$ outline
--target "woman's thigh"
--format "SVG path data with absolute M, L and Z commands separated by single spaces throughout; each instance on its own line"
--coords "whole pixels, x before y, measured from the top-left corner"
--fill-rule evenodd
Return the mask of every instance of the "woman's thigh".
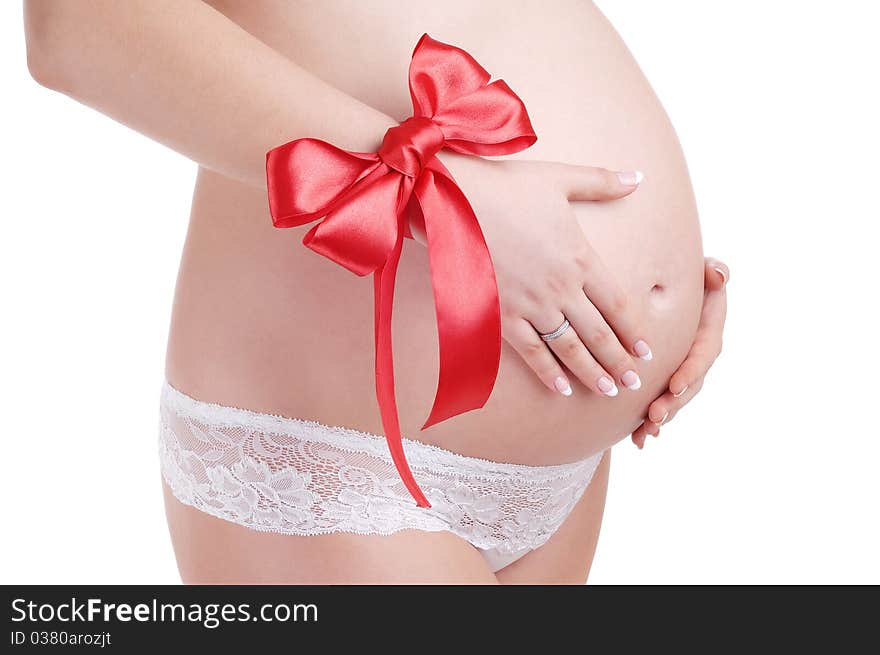
M 178 501 L 163 482 L 167 518 L 182 581 L 186 584 L 496 584 L 497 580 L 477 550 L 465 541 L 450 533 L 406 530 L 387 536 L 341 533 L 313 536 L 294 536 L 256 531 L 216 518 Z
M 604 455 L 586 491 L 571 513 L 556 533 L 542 546 L 496 573 L 497 580 L 503 584 L 584 584 L 587 580 L 595 552 L 605 505 L 610 465 L 610 449 Z

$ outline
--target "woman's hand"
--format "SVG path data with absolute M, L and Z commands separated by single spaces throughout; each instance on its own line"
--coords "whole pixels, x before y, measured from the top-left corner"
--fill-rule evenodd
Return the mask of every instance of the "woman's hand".
M 649 406 L 647 418 L 632 434 L 632 439 L 639 449 L 643 448 L 648 434 L 659 436 L 660 426 L 674 418 L 677 412 L 698 393 L 702 386 L 706 374 L 721 351 L 723 331 L 727 307 L 725 286 L 731 275 L 726 264 L 714 259 L 706 258 L 704 274 L 705 284 L 704 302 L 699 327 L 693 344 L 686 359 L 670 379 L 667 391 Z
M 439 155 L 467 197 L 476 213 L 492 257 L 499 291 L 502 316 L 502 337 L 513 347 L 548 388 L 567 396 L 572 394 L 570 382 L 557 358 L 588 388 L 601 395 L 612 397 L 618 394 L 618 384 L 634 390 L 642 386 L 633 359 L 651 360 L 651 349 L 643 339 L 640 321 L 624 293 L 588 243 L 569 200 L 615 200 L 636 191 L 641 174 L 550 162 L 514 160 L 497 161 L 458 155 L 445 151 Z M 539 333 L 550 333 L 567 319 L 572 327 L 551 342 L 542 341 Z

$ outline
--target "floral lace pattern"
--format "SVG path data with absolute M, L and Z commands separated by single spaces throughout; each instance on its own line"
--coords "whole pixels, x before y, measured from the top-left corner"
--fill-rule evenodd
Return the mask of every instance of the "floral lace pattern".
M 550 466 L 534 466 L 500 463 L 461 455 L 406 438 L 403 445 L 414 474 L 432 506 L 426 509 L 417 507 L 399 479 L 382 436 L 207 403 L 189 397 L 166 384 L 162 388 L 159 451 L 162 475 L 177 499 L 207 513 L 253 529 L 295 535 L 314 535 L 340 531 L 384 535 L 405 529 L 453 532 L 479 548 L 507 556 L 539 547 L 558 529 L 587 487 L 603 453 L 575 463 Z

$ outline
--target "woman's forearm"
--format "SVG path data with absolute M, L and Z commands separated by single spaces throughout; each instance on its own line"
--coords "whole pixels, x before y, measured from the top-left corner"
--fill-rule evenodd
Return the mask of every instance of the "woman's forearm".
M 60 91 L 216 171 L 255 186 L 265 187 L 265 153 L 276 145 L 304 136 L 322 138 L 348 150 L 376 150 L 386 129 L 397 121 L 314 76 L 254 37 L 201 0 L 80 0 L 76 2 L 25 0 L 25 21 L 29 67 L 34 78 L 45 86 Z

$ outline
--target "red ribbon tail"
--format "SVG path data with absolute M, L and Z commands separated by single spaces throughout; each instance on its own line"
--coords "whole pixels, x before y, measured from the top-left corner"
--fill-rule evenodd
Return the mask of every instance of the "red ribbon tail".
M 500 308 L 495 275 L 489 250 L 472 207 L 442 164 L 435 158 L 423 172 L 416 184 L 415 193 L 425 223 L 438 329 L 440 362 L 437 388 L 434 404 L 424 429 L 449 418 L 484 406 L 491 394 L 498 371 L 501 353 Z
M 374 273 L 375 328 L 375 366 L 376 392 L 385 436 L 393 462 L 405 486 L 419 507 L 427 508 L 431 506 L 415 480 L 407 461 L 403 447 L 395 396 L 392 343 L 392 318 L 393 298 L 397 268 L 400 259 L 404 235 L 403 220 L 401 215 L 396 243 L 383 266 Z

